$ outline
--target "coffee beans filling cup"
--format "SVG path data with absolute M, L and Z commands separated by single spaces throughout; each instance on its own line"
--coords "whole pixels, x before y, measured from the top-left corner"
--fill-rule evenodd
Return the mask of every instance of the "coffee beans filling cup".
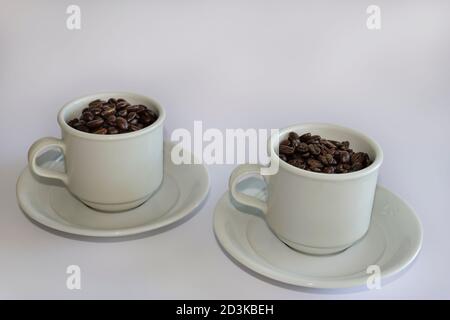
M 83 109 L 81 116 L 72 119 L 67 122 L 70 126 L 80 131 L 98 134 L 119 134 L 137 131 L 142 129 L 150 125 L 156 121 L 158 117 L 155 113 L 142 104 L 134 105 L 122 98 L 117 99 L 111 98 L 106 101 L 105 100 L 97 99 L 89 103 L 87 107 Z
M 379 169 L 383 160 L 383 153 L 380 147 L 374 140 L 355 130 L 331 124 L 299 124 L 281 130 L 270 138 L 268 143 L 271 165 L 278 164 L 278 170 L 273 175 L 261 175 L 262 165 L 250 164 L 239 165 L 230 175 L 229 188 L 231 195 L 237 203 L 259 209 L 263 214 L 269 227 L 278 238 L 293 249 L 310 254 L 322 255 L 340 252 L 351 246 L 365 235 L 369 228 Z M 263 201 L 240 192 L 236 190 L 237 183 L 250 176 L 261 176 L 267 185 L 267 200 Z M 312 136 L 318 143 L 308 143 Z M 318 149 L 327 148 L 326 152 Z M 331 141 L 330 145 L 325 141 Z
M 279 155 L 280 159 L 294 166 L 305 170 L 330 174 L 337 173 L 347 173 L 360 170 L 370 165 L 371 161 L 369 155 L 364 152 L 357 152 L 350 148 L 350 141 L 344 141 L 340 142 L 338 141 L 325 139 L 318 135 L 313 135 L 310 133 L 305 133 L 300 136 L 295 132 L 289 132 L 288 138 L 280 142 L 279 149 Z
M 91 95 L 74 100 L 62 107 L 57 118 L 62 134 L 62 139 L 49 137 L 38 140 L 29 148 L 28 159 L 31 171 L 38 176 L 62 181 L 70 192 L 88 206 L 101 211 L 114 212 L 135 208 L 149 199 L 161 184 L 163 177 L 163 126 L 165 118 L 165 111 L 158 103 L 147 97 L 132 93 L 112 92 Z M 64 154 L 65 173 L 38 166 L 35 159 L 46 150 L 58 148 Z M 118 114 L 123 112 L 123 118 Z M 122 118 L 126 123 L 122 123 Z

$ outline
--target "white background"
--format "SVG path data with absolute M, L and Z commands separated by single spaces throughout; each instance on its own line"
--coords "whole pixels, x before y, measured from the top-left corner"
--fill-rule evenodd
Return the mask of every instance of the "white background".
M 0 298 L 266 298 L 271 299 L 450 298 L 449 251 L 450 131 L 450 1 L 440 1 L 126 1 L 0 1 Z M 72 238 L 49 232 L 30 222 L 18 208 L 15 196 L 15 183 L 26 162 L 27 148 L 41 136 L 60 136 L 55 116 L 62 104 L 78 96 L 108 90 L 132 91 L 154 97 L 168 110 L 166 133 L 182 126 L 192 131 L 194 120 L 203 120 L 205 128 L 276 128 L 299 122 L 316 121 L 337 123 L 364 131 L 380 143 L 386 153 L 379 182 L 401 196 L 415 208 L 424 226 L 424 246 L 416 262 L 397 279 L 384 284 L 382 290 L 310 290 L 282 285 L 256 276 L 232 262 L 221 250 L 213 235 L 212 218 L 216 202 L 226 189 L 228 175 L 234 166 L 210 166 L 211 192 L 203 208 L 188 221 L 162 233 L 119 241 L 96 241 Z M 380 5 L 382 12 L 382 30 L 370 32 L 366 27 L 366 7 L 371 4 Z M 66 290 L 66 266 L 76 264 L 82 268 L 82 291 Z M 77 3 L 82 9 L 82 30 L 66 30 L 66 7 Z

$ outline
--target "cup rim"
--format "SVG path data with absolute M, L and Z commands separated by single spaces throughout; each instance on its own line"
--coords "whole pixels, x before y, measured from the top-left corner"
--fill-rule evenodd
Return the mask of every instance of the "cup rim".
M 137 137 L 150 132 L 161 126 L 165 119 L 166 115 L 164 108 L 157 102 L 151 98 L 143 95 L 130 92 L 120 91 L 111 91 L 109 92 L 103 92 L 86 95 L 75 98 L 64 104 L 58 113 L 57 118 L 58 123 L 62 130 L 70 134 L 84 139 L 93 140 L 108 141 L 123 140 Z M 118 95 L 129 96 L 136 99 L 150 100 L 152 106 L 156 108 L 158 113 L 158 119 L 148 127 L 132 132 L 124 133 L 120 134 L 104 135 L 89 133 L 74 129 L 68 125 L 64 118 L 66 110 L 82 100 L 92 100 L 104 98 L 107 96 L 114 96 Z
M 317 180 L 342 181 L 359 178 L 370 174 L 379 169 L 383 161 L 383 152 L 379 144 L 374 140 L 368 136 L 357 130 L 339 125 L 328 123 L 303 123 L 299 124 L 296 124 L 280 129 L 278 133 L 272 134 L 269 141 L 268 147 L 271 154 L 271 158 L 275 157 L 279 164 L 279 166 L 291 173 Z M 359 137 L 365 141 L 372 147 L 375 152 L 375 158 L 369 166 L 363 169 L 353 172 L 348 173 L 332 174 L 321 173 L 304 170 L 291 165 L 281 159 L 275 150 L 274 145 L 275 141 L 281 142 L 279 137 L 288 132 L 298 130 L 301 128 L 331 128 L 349 132 L 350 133 Z

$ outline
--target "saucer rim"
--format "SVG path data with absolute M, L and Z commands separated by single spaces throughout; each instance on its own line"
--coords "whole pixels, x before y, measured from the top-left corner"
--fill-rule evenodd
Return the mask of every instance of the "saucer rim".
M 189 206 L 180 208 L 177 213 L 169 218 L 161 220 L 158 222 L 145 224 L 138 226 L 125 228 L 121 228 L 109 230 L 94 229 L 86 227 L 76 227 L 57 222 L 36 210 L 31 206 L 23 205 L 25 204 L 23 192 L 19 191 L 24 189 L 24 183 L 25 175 L 29 169 L 28 165 L 22 170 L 16 184 L 16 197 L 18 205 L 25 215 L 35 221 L 42 225 L 61 232 L 82 236 L 107 238 L 110 237 L 125 237 L 152 231 L 168 226 L 182 219 L 202 205 L 208 197 L 210 190 L 210 176 L 204 163 L 199 164 L 203 172 L 204 188 L 200 193 L 199 197 L 189 202 Z M 170 141 L 164 141 L 164 146 L 172 146 L 175 144 Z M 184 149 L 183 150 L 195 157 L 192 153 Z M 163 176 L 167 175 L 165 168 Z M 119 212 L 113 214 L 121 214 Z M 157 190 L 155 194 L 159 191 Z
M 214 220 L 213 225 L 214 233 L 219 244 L 224 250 L 228 254 L 240 264 L 252 271 L 269 279 L 291 285 L 310 288 L 325 289 L 339 289 L 352 288 L 366 285 L 367 277 L 361 277 L 349 279 L 333 279 L 324 276 L 322 281 L 319 276 L 313 281 L 304 278 L 300 276 L 285 275 L 271 268 L 263 266 L 253 259 L 246 255 L 244 250 L 240 250 L 245 254 L 241 254 L 239 250 L 234 250 L 231 242 L 223 225 L 225 215 L 219 213 L 218 207 L 223 202 L 230 205 L 236 210 L 242 213 L 243 212 L 234 207 L 231 201 L 228 189 L 219 199 L 214 210 Z M 413 220 L 418 232 L 416 240 L 412 245 L 413 247 L 412 254 L 401 260 L 394 266 L 381 273 L 381 279 L 385 280 L 392 277 L 407 268 L 416 258 L 420 252 L 423 245 L 423 226 L 417 214 L 410 204 L 396 194 L 378 183 L 376 188 L 385 191 L 391 194 L 405 205 L 409 212 L 409 219 Z

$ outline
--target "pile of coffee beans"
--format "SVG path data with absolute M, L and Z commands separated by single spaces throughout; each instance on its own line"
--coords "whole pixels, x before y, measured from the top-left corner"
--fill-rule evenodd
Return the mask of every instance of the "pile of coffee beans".
M 142 129 L 149 126 L 157 120 L 158 116 L 155 112 L 151 110 L 144 105 L 132 105 L 124 99 L 121 98 L 117 99 L 111 98 L 106 101 L 98 99 L 91 102 L 88 105 L 82 112 L 81 116 L 68 121 L 68 125 L 78 130 L 89 133 L 100 134 L 118 134 L 132 132 Z
M 290 132 L 288 138 L 280 143 L 279 148 L 279 155 L 282 160 L 296 167 L 310 171 L 324 173 L 347 173 L 360 170 L 370 165 L 371 161 L 367 153 L 361 152 L 355 152 L 350 148 L 350 144 L 347 140 L 342 142 L 324 139 L 320 136 L 307 133 L 300 135 L 294 132 Z

